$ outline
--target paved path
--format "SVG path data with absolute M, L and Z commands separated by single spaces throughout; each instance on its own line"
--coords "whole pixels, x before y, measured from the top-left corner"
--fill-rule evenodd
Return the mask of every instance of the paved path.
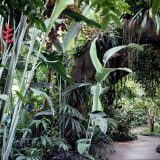
M 160 153 L 157 153 L 155 150 L 157 145 L 160 144 L 160 138 L 158 137 L 140 136 L 139 135 L 138 140 L 130 142 L 122 143 L 116 143 L 115 148 L 116 146 L 116 152 L 112 155 L 111 156 L 109 160 L 160 160 Z

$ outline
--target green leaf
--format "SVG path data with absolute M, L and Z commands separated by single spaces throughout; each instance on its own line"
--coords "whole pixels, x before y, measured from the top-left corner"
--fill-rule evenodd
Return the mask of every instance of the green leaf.
M 42 124 L 44 128 L 44 130 L 47 130 L 47 124 L 45 120 L 42 120 Z
M 79 24 L 75 23 L 77 24 L 73 24 L 70 29 L 68 33 L 65 35 L 62 47 L 63 48 L 63 52 L 65 52 L 67 49 L 69 45 L 69 44 L 73 38 L 75 38 L 78 34 L 80 30 L 80 28 Z
M 6 101 L 8 96 L 4 94 L 0 94 L 0 99 Z
M 62 77 L 62 79 L 67 81 L 68 83 L 73 84 L 73 78 L 68 75 L 67 74 L 63 63 L 59 60 L 54 59 L 56 60 L 54 61 L 50 61 L 43 55 L 41 55 L 41 59 L 42 59 L 46 62 L 47 62 L 48 65 L 57 73 Z
M 41 124 L 41 120 L 33 120 L 31 124 L 30 125 L 30 126 L 35 125 L 36 127 L 36 128 Z
M 77 141 L 78 145 L 77 148 L 79 153 L 82 155 L 88 152 L 90 146 L 90 142 L 89 144 L 90 140 L 86 139 L 81 139 Z
M 112 118 L 108 118 L 108 123 L 110 124 L 115 128 L 117 128 L 118 125 L 116 120 Z
M 36 27 L 44 32 L 46 32 L 47 28 L 46 30 L 46 25 L 45 24 L 42 20 L 37 17 L 36 17 L 34 21 L 36 25 Z
M 125 71 L 131 73 L 132 73 L 132 70 L 128 68 L 124 67 L 125 68 L 117 68 L 117 70 L 120 70 Z
M 120 18 L 117 17 L 117 15 L 111 14 L 110 15 L 110 16 L 115 23 L 117 27 L 122 28 L 122 24 L 121 23 Z
M 52 141 L 51 140 L 48 136 L 44 135 L 45 138 L 50 145 L 52 145 Z
M 46 99 L 48 103 L 51 108 L 51 110 L 54 117 L 54 111 L 53 104 L 50 97 L 44 92 L 40 90 L 34 88 L 30 88 L 34 93 L 34 94 L 39 96 L 43 95 Z
M 59 16 L 65 8 L 69 5 L 73 4 L 74 2 L 74 0 L 56 0 L 56 2 L 51 16 L 52 18 L 47 28 L 47 30 L 50 30 L 53 26 L 53 25 L 58 18 Z
M 84 87 L 82 86 L 92 85 L 89 83 L 77 83 L 64 89 L 63 93 L 62 91 L 62 96 L 64 96 L 71 91 L 77 88 Z
M 35 5 L 38 6 L 42 7 L 44 5 L 42 1 L 40 0 L 32 0 Z
M 81 22 L 82 21 L 91 26 L 94 26 L 100 29 L 101 29 L 101 25 L 98 23 L 90 19 L 89 19 L 86 17 L 77 12 L 75 12 L 69 9 L 65 9 L 62 13 L 70 17 L 76 21 L 77 22 Z
M 96 113 L 91 113 L 90 116 L 91 121 L 93 125 L 98 126 L 99 126 L 99 127 L 103 133 L 106 133 L 108 128 L 108 121 L 106 117 L 107 117 L 105 113 L 103 112 L 100 112 Z
M 97 56 L 96 42 L 97 38 L 95 38 L 92 43 L 91 45 L 90 52 L 90 56 L 93 64 L 97 72 L 99 72 L 102 68 L 102 66 Z
M 136 49 L 140 51 L 143 51 L 143 47 L 141 45 L 133 43 L 130 43 L 127 47 L 135 48 Z
M 93 0 L 90 5 L 89 7 L 91 8 L 96 6 L 99 2 L 99 0 Z
M 98 71 L 96 74 L 96 81 L 99 82 L 100 82 L 107 78 L 108 75 L 112 72 L 118 69 L 114 68 L 102 68 L 99 73 Z
M 97 82 L 101 82 L 108 77 L 108 75 L 112 72 L 116 71 L 117 70 L 121 70 L 126 71 L 130 73 L 133 72 L 128 68 L 102 68 L 101 71 L 96 73 L 96 80 Z
M 101 25 L 101 29 L 104 30 L 107 28 L 110 21 L 110 14 L 109 14 L 103 18 Z
M 152 13 L 154 17 L 158 12 L 160 5 L 160 0 L 153 0 L 152 3 Z
M 114 47 L 105 52 L 103 59 L 104 66 L 110 58 L 116 53 L 123 49 L 128 47 L 135 48 L 142 51 L 143 49 L 143 47 L 137 44 L 133 43 L 132 43 L 128 45 L 125 45 Z
M 121 50 L 127 47 L 126 45 L 122 45 L 124 46 L 120 46 L 114 47 L 105 52 L 103 59 L 103 63 L 106 64 L 109 59 L 116 53 Z
M 54 70 L 55 71 L 62 77 L 62 79 L 67 81 L 68 83 L 73 84 L 73 78 L 68 75 L 67 74 L 64 66 L 62 62 L 60 61 L 55 62 L 57 63 L 48 63 L 48 65 L 52 67 Z
M 159 35 L 160 27 L 160 21 L 159 16 L 155 15 L 156 28 L 156 34 Z
M 23 103 L 27 102 L 26 101 L 26 99 L 21 92 L 17 91 L 16 90 L 16 94 Z
M 45 146 L 46 147 L 47 142 L 44 136 L 40 136 L 41 141 L 44 147 Z
M 24 156 L 19 156 L 15 159 L 18 160 L 25 160 L 27 158 Z
M 92 102 L 93 100 L 92 105 L 92 112 L 99 111 L 103 111 L 102 105 L 99 97 L 103 90 L 103 87 L 102 89 L 101 84 L 97 84 L 97 85 L 91 87 L 91 93 L 93 96 Z

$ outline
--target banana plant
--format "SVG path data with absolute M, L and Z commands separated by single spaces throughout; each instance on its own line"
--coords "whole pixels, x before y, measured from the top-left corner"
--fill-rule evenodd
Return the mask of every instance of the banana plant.
M 96 78 L 96 84 L 92 85 L 90 90 L 92 95 L 92 104 L 90 116 L 90 122 L 89 126 L 88 131 L 86 134 L 86 139 L 79 140 L 78 143 L 78 150 L 81 154 L 85 154 L 88 155 L 88 153 L 91 142 L 95 127 L 97 127 L 98 126 L 103 133 L 106 133 L 107 129 L 107 124 L 108 122 L 106 113 L 103 112 L 103 107 L 101 102 L 100 99 L 101 94 L 106 90 L 107 90 L 108 87 L 103 88 L 102 85 L 103 81 L 109 76 L 109 74 L 117 70 L 121 70 L 129 72 L 129 73 L 132 72 L 129 68 L 106 68 L 106 65 L 108 61 L 113 55 L 121 50 L 129 47 L 138 49 L 139 50 L 143 50 L 143 47 L 137 44 L 132 43 L 132 44 L 114 47 L 105 52 L 104 56 L 103 57 L 103 63 L 102 65 L 97 56 L 96 42 L 97 38 L 95 38 L 92 43 L 91 46 L 90 51 L 90 55 L 91 59 L 96 71 L 95 80 Z M 94 157 L 90 158 L 93 159 L 93 158 Z

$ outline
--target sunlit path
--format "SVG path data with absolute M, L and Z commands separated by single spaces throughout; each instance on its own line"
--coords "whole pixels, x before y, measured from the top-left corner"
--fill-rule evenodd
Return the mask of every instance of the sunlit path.
M 158 137 L 138 136 L 138 140 L 130 142 L 122 143 L 116 143 L 116 153 L 113 154 L 110 158 L 110 160 L 160 160 L 160 154 L 155 151 L 158 144 L 160 144 L 160 138 Z

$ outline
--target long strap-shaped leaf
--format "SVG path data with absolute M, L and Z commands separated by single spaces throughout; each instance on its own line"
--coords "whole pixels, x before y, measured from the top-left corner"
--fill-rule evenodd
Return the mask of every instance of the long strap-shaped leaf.
M 18 57 L 20 52 L 20 47 L 21 49 L 22 42 L 24 35 L 26 27 L 24 25 L 26 21 L 26 19 L 22 14 L 21 19 L 21 23 L 19 25 L 19 30 L 16 37 L 17 37 L 16 42 L 15 40 L 15 45 L 13 46 L 14 50 L 13 48 L 13 53 L 11 57 L 10 63 L 8 71 L 7 79 L 5 84 L 4 93 L 6 95 L 8 95 L 11 88 L 11 87 L 13 80 L 14 75 Z M 4 107 L 6 103 L 6 101 L 3 101 L 0 109 L 0 122 L 1 122 L 4 109 Z
M 125 45 L 114 47 L 105 52 L 103 59 L 104 66 L 105 66 L 108 60 L 116 53 L 123 49 L 128 48 L 126 47 L 137 48 L 139 50 L 143 50 L 143 47 L 137 44 L 133 43 L 132 43 L 128 45 Z
M 102 68 L 102 66 L 97 56 L 96 42 L 97 38 L 95 38 L 92 43 L 91 45 L 90 52 L 90 56 L 93 64 L 96 70 L 96 72 L 99 72 Z

